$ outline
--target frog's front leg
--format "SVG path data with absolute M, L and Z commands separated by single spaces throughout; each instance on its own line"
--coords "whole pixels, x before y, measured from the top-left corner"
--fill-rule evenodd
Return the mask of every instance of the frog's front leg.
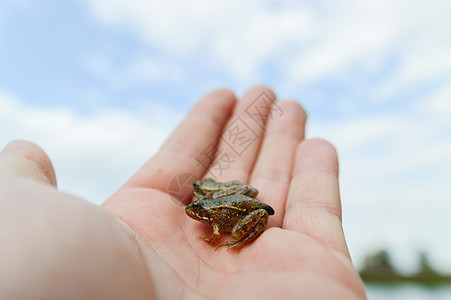
M 231 232 L 231 237 L 237 241 L 233 241 L 222 244 L 217 247 L 229 246 L 229 249 L 238 246 L 251 240 L 259 236 L 264 230 L 267 224 L 268 216 L 268 212 L 264 209 L 260 209 L 253 211 L 241 219 L 234 227 Z
M 218 243 L 222 236 L 219 230 L 219 226 L 217 224 L 213 224 L 212 226 L 213 232 L 211 236 L 209 237 L 208 238 L 204 232 L 203 234 L 204 238 L 203 239 L 208 243 L 211 245 L 214 245 Z

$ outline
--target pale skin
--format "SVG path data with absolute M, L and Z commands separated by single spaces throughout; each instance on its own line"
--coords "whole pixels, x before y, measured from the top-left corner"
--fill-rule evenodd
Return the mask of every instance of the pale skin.
M 41 299 L 88 299 L 249 299 L 366 299 L 363 285 L 351 261 L 341 225 L 341 209 L 338 180 L 338 163 L 336 151 L 328 142 L 318 139 L 304 139 L 306 115 L 301 106 L 293 101 L 288 100 L 276 102 L 285 113 L 279 117 L 268 118 L 265 132 L 245 114 L 244 110 L 263 91 L 275 99 L 273 92 L 266 87 L 258 86 L 251 89 L 238 101 L 231 91 L 224 89 L 215 90 L 200 100 L 154 156 L 112 196 L 99 207 L 70 195 L 58 192 L 52 165 L 46 154 L 34 144 L 22 141 L 10 143 L 0 154 L 0 235 L 2 242 L 0 253 L 0 298 Z M 207 226 L 188 217 L 182 205 L 177 205 L 168 195 L 169 182 L 179 174 L 189 172 L 201 179 L 207 171 L 194 160 L 212 141 L 219 140 L 219 148 L 226 148 L 218 138 L 224 128 L 239 116 L 260 136 L 240 157 L 225 149 L 235 162 L 216 179 L 222 182 L 235 180 L 252 185 L 259 190 L 258 199 L 272 206 L 276 213 L 269 218 L 267 229 L 255 240 L 227 251 L 224 247 L 218 250 L 199 238 L 203 233 L 212 234 Z M 183 191 L 190 194 L 188 186 Z

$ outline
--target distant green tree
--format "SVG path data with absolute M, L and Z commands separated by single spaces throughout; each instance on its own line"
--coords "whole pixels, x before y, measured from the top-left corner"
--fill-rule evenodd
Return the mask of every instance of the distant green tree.
M 364 261 L 364 265 L 360 273 L 366 275 L 391 275 L 398 273 L 392 265 L 390 257 L 388 251 L 384 250 L 379 250 L 373 254 L 366 257 Z
M 420 252 L 419 255 L 419 261 L 420 265 L 419 269 L 418 274 L 435 274 L 436 272 L 431 265 L 427 255 L 425 252 Z
M 440 284 L 451 284 L 451 275 L 447 274 L 445 275 L 441 274 L 434 269 L 431 264 L 426 253 L 420 252 L 418 257 L 419 261 L 419 267 L 418 272 L 412 275 L 405 275 L 398 273 L 396 269 L 392 265 L 389 253 L 385 250 L 380 250 L 367 256 L 364 261 L 364 265 L 360 272 L 362 279 L 366 282 L 372 282 L 398 284 L 404 282 L 408 282 L 432 286 Z

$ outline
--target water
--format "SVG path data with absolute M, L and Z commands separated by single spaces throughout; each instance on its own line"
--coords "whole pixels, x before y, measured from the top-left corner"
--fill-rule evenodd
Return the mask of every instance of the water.
M 412 284 L 389 285 L 375 284 L 367 284 L 366 288 L 368 300 L 431 300 L 429 299 L 438 300 L 451 300 L 451 285 L 446 286 L 428 287 L 420 285 Z

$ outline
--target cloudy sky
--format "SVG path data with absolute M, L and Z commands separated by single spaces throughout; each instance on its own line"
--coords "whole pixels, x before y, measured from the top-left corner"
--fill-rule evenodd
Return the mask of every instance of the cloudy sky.
M 270 85 L 281 99 L 290 98 L 299 101 L 309 113 L 308 137 L 323 137 L 334 143 L 338 150 L 341 164 L 341 185 L 345 230 L 354 261 L 359 265 L 365 253 L 381 247 L 391 249 L 398 267 L 412 272 L 417 251 L 426 250 L 435 266 L 451 271 L 451 38 L 451 1 L 383 0 L 228 1 L 197 0 L 191 1 L 87 0 L 83 1 L 31 0 L 5 0 L 0 2 L 0 147 L 13 139 L 27 139 L 36 142 L 49 154 L 55 166 L 61 190 L 78 195 L 94 203 L 101 203 L 157 149 L 198 98 L 213 88 L 227 86 L 240 95 L 253 84 L 262 83 Z

